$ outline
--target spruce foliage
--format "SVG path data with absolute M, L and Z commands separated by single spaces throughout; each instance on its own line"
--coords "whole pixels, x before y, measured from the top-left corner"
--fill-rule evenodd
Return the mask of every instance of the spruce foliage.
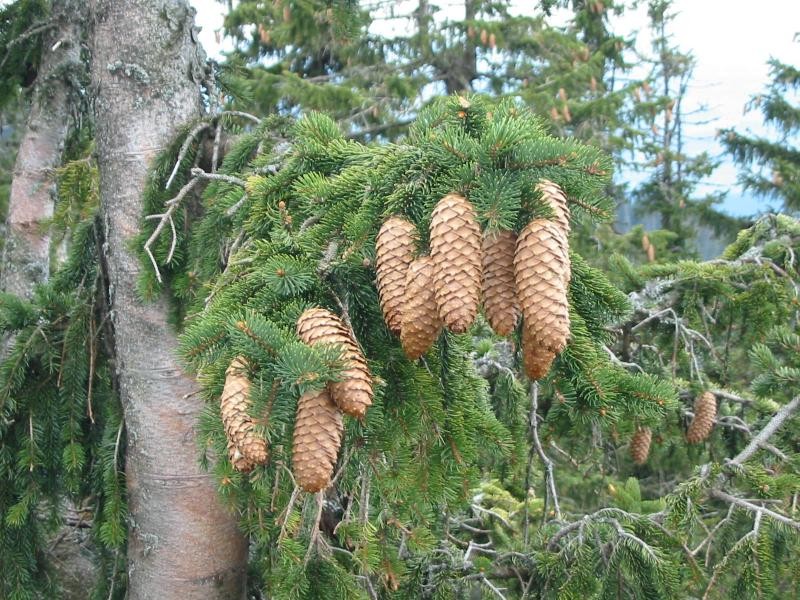
M 87 505 L 93 533 L 101 550 L 102 576 L 94 593 L 105 598 L 124 565 L 118 558 L 126 537 L 126 506 L 122 473 L 125 448 L 121 409 L 114 391 L 113 367 L 108 350 L 111 332 L 106 305 L 106 283 L 99 258 L 102 244 L 101 226 L 97 214 L 96 167 L 88 158 L 67 164 L 59 173 L 60 206 L 69 207 L 56 212 L 55 228 L 70 232 L 70 252 L 65 262 L 48 283 L 39 286 L 29 303 L 9 294 L 0 294 L 0 334 L 6 346 L 0 362 L 0 492 L 0 563 L 4 569 L 0 584 L 0 596 L 14 599 L 57 597 L 56 581 L 47 571 L 52 564 L 45 555 L 53 541 L 52 535 L 68 516 L 63 507 L 67 501 L 78 507 Z M 71 219 L 81 213 L 77 223 Z
M 221 493 L 237 508 L 258 552 L 265 589 L 280 597 L 338 597 L 364 594 L 366 576 L 385 593 L 411 598 L 435 587 L 455 595 L 481 582 L 473 568 L 453 568 L 437 559 L 455 514 L 472 506 L 485 466 L 504 464 L 507 485 L 520 489 L 525 477 L 523 439 L 528 401 L 522 380 L 500 376 L 485 383 L 474 370 L 471 336 L 445 333 L 421 360 L 409 361 L 383 321 L 375 287 L 374 245 L 379 226 L 390 215 L 400 215 L 418 226 L 421 254 L 426 252 L 432 208 L 441 197 L 453 191 L 471 199 L 483 229 L 520 229 L 534 217 L 555 217 L 535 187 L 542 177 L 558 183 L 570 197 L 573 219 L 591 222 L 610 217 L 612 206 L 604 191 L 611 174 L 611 163 L 601 152 L 572 140 L 553 138 L 527 109 L 512 101 L 493 102 L 478 96 L 452 96 L 423 111 L 402 143 L 369 147 L 345 138 L 330 118 L 312 113 L 292 124 L 271 119 L 252 129 L 225 159 L 219 174 L 236 179 L 210 185 L 203 194 L 204 214 L 187 228 L 205 235 L 183 235 L 184 224 L 154 247 L 154 258 L 170 289 L 191 307 L 182 340 L 182 354 L 202 382 L 210 405 L 203 420 L 204 458 L 218 476 Z M 606 327 L 629 312 L 628 300 L 578 255 L 573 255 L 571 342 L 542 388 L 558 396 L 542 426 L 548 435 L 573 435 L 578 446 L 588 443 L 587 431 L 628 431 L 634 422 L 657 426 L 677 401 L 671 386 L 656 378 L 629 373 L 612 363 L 602 344 L 609 340 Z M 298 396 L 341 376 L 337 356 L 302 344 L 293 331 L 298 315 L 309 306 L 327 307 L 351 326 L 374 375 L 376 398 L 363 423 L 348 419 L 334 486 L 321 501 L 296 492 L 289 469 L 292 429 Z M 244 477 L 226 461 L 226 442 L 218 410 L 225 369 L 235 356 L 243 356 L 251 366 L 252 413 L 258 429 L 270 441 L 271 463 Z M 180 138 L 154 171 L 148 210 L 158 215 L 185 179 L 163 188 L 181 142 Z M 617 559 L 629 569 L 646 560 L 633 546 Z M 140 287 L 150 295 L 160 288 L 153 268 L 148 268 Z M 157 228 L 157 219 L 144 219 L 142 241 Z M 653 581 L 666 582 L 660 562 L 652 567 Z M 540 503 L 523 501 L 525 515 Z M 553 518 L 557 500 L 549 498 Z

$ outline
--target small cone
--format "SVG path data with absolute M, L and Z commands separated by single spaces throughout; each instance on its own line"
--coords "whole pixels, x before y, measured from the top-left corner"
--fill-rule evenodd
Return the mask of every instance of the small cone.
M 523 327 L 527 330 L 526 334 L 532 343 L 555 354 L 560 353 L 566 346 L 569 335 L 569 307 L 567 294 L 570 275 L 570 265 L 567 240 L 557 223 L 544 219 L 536 219 L 527 225 L 519 235 L 514 261 L 516 288 L 523 315 Z
M 414 360 L 426 353 L 438 337 L 441 330 L 441 323 L 438 313 L 433 286 L 433 260 L 429 257 L 420 257 L 412 262 L 408 270 L 405 288 L 405 301 L 403 311 L 402 327 L 400 337 L 403 349 L 408 357 Z
M 694 417 L 689 426 L 687 433 L 687 443 L 694 444 L 701 442 L 707 438 L 713 429 L 717 410 L 716 399 L 713 393 L 706 391 L 697 397 L 694 404 Z
M 229 456 L 232 456 L 230 450 L 232 445 L 245 460 L 253 465 L 266 463 L 268 459 L 268 448 L 265 440 L 256 434 L 252 420 L 248 413 L 250 402 L 249 395 L 250 383 L 246 374 L 247 366 L 244 357 L 235 357 L 226 371 L 226 378 L 220 402 L 220 411 L 229 447 Z M 238 469 L 236 462 L 232 460 L 234 467 Z
M 640 465 L 644 464 L 647 460 L 649 454 L 652 437 L 652 433 L 651 428 L 638 428 L 631 439 L 630 444 L 630 450 L 631 456 L 635 464 Z
M 240 451 L 232 441 L 228 438 L 227 443 L 227 448 L 229 460 L 236 471 L 248 473 L 253 469 L 255 465 L 244 457 Z
M 303 342 L 312 346 L 319 344 L 332 344 L 341 346 L 343 350 L 342 359 L 348 364 L 343 372 L 341 381 L 329 383 L 328 388 L 334 402 L 345 413 L 359 419 L 363 418 L 373 399 L 372 378 L 365 358 L 349 330 L 336 315 L 324 309 L 312 308 L 305 311 L 297 320 L 297 333 Z
M 507 336 L 511 334 L 517 325 L 520 313 L 520 309 L 517 300 L 514 276 L 514 255 L 516 244 L 516 234 L 512 231 L 501 231 L 484 235 L 482 249 L 483 271 L 483 301 L 485 314 L 492 328 L 498 335 Z
M 477 315 L 480 300 L 481 282 L 481 235 L 474 208 L 464 197 L 456 194 L 449 194 L 439 201 L 433 211 L 430 229 L 430 252 L 434 267 L 434 288 L 440 317 L 445 326 L 455 333 L 465 333 Z
M 523 326 L 522 339 L 523 365 L 526 374 L 532 381 L 537 381 L 546 376 L 557 353 L 540 346 L 530 337 L 529 330 Z
M 555 215 L 555 220 L 559 225 L 565 236 L 568 238 L 570 231 L 570 212 L 566 195 L 559 185 L 547 179 L 541 179 L 535 189 L 540 192 L 543 198 L 550 206 Z
M 303 394 L 298 401 L 293 440 L 292 469 L 297 485 L 306 492 L 315 493 L 326 488 L 330 483 L 341 443 L 343 429 L 342 414 L 332 400 L 327 390 L 324 389 Z
M 415 226 L 405 219 L 398 217 L 390 217 L 381 227 L 376 239 L 376 264 L 377 286 L 384 318 L 389 328 L 394 334 L 399 335 L 401 330 L 402 310 L 407 269 L 412 262 L 418 236 Z

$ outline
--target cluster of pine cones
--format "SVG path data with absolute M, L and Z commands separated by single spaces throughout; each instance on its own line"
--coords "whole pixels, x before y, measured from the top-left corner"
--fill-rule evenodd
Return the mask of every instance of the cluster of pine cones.
M 540 218 L 528 222 L 519 235 L 510 230 L 481 233 L 474 208 L 468 200 L 457 194 L 449 194 L 438 202 L 432 213 L 429 256 L 415 256 L 418 238 L 415 225 L 400 217 L 391 217 L 382 226 L 376 239 L 377 283 L 382 311 L 389 329 L 400 337 L 401 344 L 408 358 L 417 359 L 432 346 L 444 326 L 454 333 L 465 333 L 478 313 L 482 295 L 484 311 L 491 326 L 498 335 L 508 336 L 515 330 L 521 314 L 523 318 L 522 341 L 525 372 L 534 380 L 541 379 L 548 371 L 553 360 L 566 346 L 569 334 L 569 309 L 567 292 L 571 274 L 568 241 L 570 216 L 565 194 L 557 184 L 543 179 L 536 187 L 555 215 L 555 220 Z
M 317 492 L 327 487 L 330 483 L 340 446 L 343 432 L 343 413 L 362 420 L 373 399 L 372 378 L 365 358 L 352 334 L 339 317 L 324 309 L 312 308 L 305 311 L 297 320 L 297 334 L 304 343 L 312 346 L 333 345 L 341 349 L 341 358 L 345 364 L 341 380 L 329 383 L 324 389 L 304 393 L 298 401 L 293 441 L 292 463 L 294 476 L 298 486 L 308 492 Z M 221 399 L 221 415 L 227 439 L 229 460 L 237 471 L 250 472 L 255 466 L 268 462 L 267 442 L 255 432 L 253 421 L 248 412 L 250 404 L 249 394 L 250 384 L 246 374 L 247 362 L 241 357 L 236 357 L 226 371 L 226 380 Z
M 716 398 L 712 392 L 706 391 L 696 397 L 694 404 L 694 414 L 686 434 L 686 439 L 689 444 L 697 444 L 707 439 L 713 429 L 717 412 Z M 632 458 L 635 464 L 642 465 L 648 460 L 652 438 L 652 430 L 647 427 L 638 427 L 632 436 L 629 447 Z
M 415 257 L 418 236 L 414 225 L 401 217 L 392 217 L 383 224 L 376 240 L 377 282 L 383 314 L 391 331 L 399 335 L 404 352 L 412 359 L 419 358 L 432 346 L 444 326 L 456 333 L 465 333 L 476 317 L 483 296 L 484 311 L 492 328 L 500 335 L 510 336 L 523 316 L 523 351 L 526 374 L 537 380 L 546 374 L 555 356 L 565 348 L 569 333 L 568 291 L 570 264 L 568 247 L 569 215 L 566 196 L 556 184 L 543 179 L 536 187 L 555 214 L 555 220 L 533 219 L 518 236 L 512 231 L 491 232 L 482 236 L 473 206 L 462 195 L 448 194 L 437 203 L 432 215 L 430 234 L 430 255 Z M 334 345 L 340 348 L 346 365 L 340 381 L 330 383 L 323 389 L 303 394 L 298 401 L 293 442 L 292 464 L 295 481 L 304 491 L 319 492 L 330 484 L 341 443 L 343 431 L 343 413 L 362 420 L 373 399 L 372 380 L 365 357 L 348 327 L 334 314 L 322 308 L 311 308 L 298 317 L 297 334 L 306 345 Z M 229 459 L 236 470 L 246 473 L 269 460 L 267 442 L 257 434 L 248 411 L 250 403 L 246 359 L 237 356 L 228 367 L 221 403 L 221 415 L 227 439 Z

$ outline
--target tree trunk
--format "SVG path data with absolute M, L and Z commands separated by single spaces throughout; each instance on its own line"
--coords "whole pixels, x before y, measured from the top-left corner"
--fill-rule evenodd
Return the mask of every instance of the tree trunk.
M 199 467 L 195 428 L 202 404 L 196 383 L 184 373 L 176 359 L 176 334 L 167 322 L 166 300 L 144 304 L 137 298 L 136 283 L 141 267 L 129 244 L 138 231 L 148 166 L 175 133 L 178 125 L 199 114 L 203 53 L 195 42 L 194 13 L 183 0 L 96 0 L 93 79 L 96 90 L 96 136 L 111 299 L 116 352 L 116 364 L 128 438 L 126 470 L 130 514 L 128 552 L 129 596 L 131 600 L 162 598 L 193 599 L 243 598 L 248 547 L 233 516 L 221 506 L 213 479 Z
M 21 139 L 15 164 L 10 192 L 3 256 L 0 266 L 0 290 L 29 299 L 35 285 L 46 280 L 49 275 L 50 235 L 41 229 L 41 223 L 53 215 L 55 192 L 53 170 L 60 165 L 66 139 L 69 131 L 71 86 L 69 76 L 82 67 L 80 56 L 81 28 L 83 11 L 70 0 L 62 0 L 53 2 L 53 18 L 56 24 L 42 36 L 42 59 L 34 86 L 30 110 L 24 133 Z

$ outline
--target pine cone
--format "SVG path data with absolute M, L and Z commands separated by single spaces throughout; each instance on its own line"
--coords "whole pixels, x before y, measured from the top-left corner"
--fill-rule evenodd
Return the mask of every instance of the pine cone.
M 430 227 L 430 252 L 434 267 L 434 288 L 440 318 L 445 326 L 455 333 L 464 333 L 473 322 L 477 313 L 480 300 L 481 282 L 481 235 L 474 208 L 464 197 L 456 194 L 449 194 L 439 201 L 433 211 Z
M 332 400 L 327 389 L 304 393 L 298 401 L 293 440 L 292 469 L 297 483 L 304 491 L 314 493 L 326 488 L 330 483 L 341 443 L 343 431 L 342 414 Z
M 713 393 L 706 391 L 697 397 L 694 404 L 694 416 L 689 426 L 686 437 L 688 443 L 693 444 L 701 442 L 707 438 L 713 429 L 717 410 L 716 399 Z
M 652 433 L 651 428 L 638 428 L 632 437 L 630 443 L 630 450 L 631 456 L 635 464 L 640 465 L 644 464 L 648 459 L 652 437 Z
M 530 340 L 540 347 L 557 355 L 566 347 L 569 334 L 569 308 L 567 294 L 570 275 L 570 265 L 567 240 L 556 222 L 544 219 L 535 219 L 524 228 L 518 239 L 514 261 L 514 268 L 517 292 L 523 315 L 523 325 Z
M 528 329 L 523 324 L 522 339 L 523 364 L 526 375 L 532 380 L 537 381 L 546 376 L 549 371 L 556 354 L 556 353 L 541 346 L 534 341 L 531 337 Z
M 405 288 L 405 302 L 403 308 L 403 317 L 400 337 L 402 346 L 406 354 L 410 359 L 414 360 L 425 354 L 438 337 L 441 330 L 441 322 L 438 314 L 433 286 L 433 260 L 429 257 L 420 257 L 412 262 L 408 270 Z
M 517 301 L 514 274 L 514 255 L 516 244 L 516 234 L 512 231 L 499 231 L 484 235 L 482 247 L 483 271 L 483 301 L 485 314 L 492 328 L 498 335 L 507 336 L 513 332 L 519 319 L 520 309 Z
M 376 239 L 376 262 L 377 288 L 379 293 L 381 306 L 385 320 L 390 330 L 395 334 L 400 335 L 406 276 L 406 272 L 413 259 L 413 255 L 416 247 L 417 233 L 415 226 L 405 219 L 398 217 L 390 217 L 381 227 Z
M 565 236 L 568 238 L 570 231 L 570 212 L 567 199 L 565 194 L 559 185 L 547 179 L 541 179 L 535 188 L 541 193 L 543 198 L 550 206 L 555 215 L 555 220 L 559 225 Z
M 244 473 L 249 473 L 253 469 L 255 465 L 244 457 L 240 451 L 232 441 L 228 438 L 227 443 L 227 450 L 229 459 L 235 470 Z
M 226 371 L 226 378 L 220 402 L 220 411 L 229 446 L 232 444 L 245 460 L 254 465 L 267 463 L 268 457 L 268 448 L 265 440 L 256 434 L 252 420 L 248 413 L 250 404 L 249 393 L 250 383 L 245 372 L 247 367 L 245 359 L 241 357 L 235 357 Z M 232 462 L 236 468 L 236 463 Z
M 343 412 L 359 419 L 363 418 L 373 399 L 372 378 L 365 358 L 349 330 L 336 315 L 324 309 L 312 308 L 305 311 L 297 321 L 297 332 L 302 341 L 312 346 L 319 344 L 333 344 L 341 346 L 343 350 L 342 358 L 347 366 L 343 372 L 341 381 L 329 383 L 328 388 L 332 399 Z

